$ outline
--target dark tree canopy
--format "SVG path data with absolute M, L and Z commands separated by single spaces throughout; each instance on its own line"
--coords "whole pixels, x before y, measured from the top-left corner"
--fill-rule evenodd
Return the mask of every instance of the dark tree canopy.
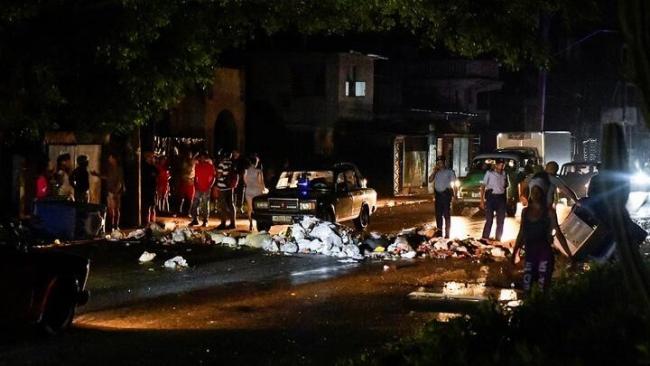
M 539 20 L 541 14 L 553 14 L 567 22 L 597 15 L 598 10 L 593 0 L 459 0 L 451 1 L 417 0 L 165 0 L 158 1 L 118 0 L 90 1 L 77 0 L 23 1 L 9 0 L 0 9 L 0 127 L 34 135 L 49 129 L 66 129 L 100 131 L 128 130 L 153 118 L 176 103 L 188 90 L 207 86 L 224 50 L 245 47 L 246 43 L 257 35 L 288 31 L 306 35 L 388 31 L 397 28 L 409 30 L 427 47 L 443 47 L 462 56 L 473 57 L 487 54 L 512 67 L 530 63 L 542 66 L 548 65 L 548 52 L 540 41 Z

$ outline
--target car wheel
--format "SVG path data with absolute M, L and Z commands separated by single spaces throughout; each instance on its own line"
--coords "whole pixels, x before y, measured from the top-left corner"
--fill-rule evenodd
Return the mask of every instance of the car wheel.
M 334 213 L 331 209 L 324 208 L 319 212 L 318 217 L 319 219 L 333 223 L 336 223 L 336 217 Z
M 256 223 L 256 227 L 258 232 L 264 231 L 268 232 L 272 225 L 270 222 L 262 221 L 257 221 Z
M 357 230 L 364 230 L 368 225 L 370 221 L 370 216 L 368 206 L 364 205 L 361 210 L 359 214 L 358 218 L 354 219 L 354 224 Z
M 517 209 L 517 204 L 516 202 L 513 204 L 508 204 L 506 210 L 507 216 L 510 217 L 514 217 L 516 213 Z
M 45 308 L 39 324 L 43 332 L 49 335 L 55 335 L 60 333 L 69 327 L 73 320 L 76 306 L 76 295 L 78 288 L 76 281 L 68 279 L 57 279 L 46 300 Z

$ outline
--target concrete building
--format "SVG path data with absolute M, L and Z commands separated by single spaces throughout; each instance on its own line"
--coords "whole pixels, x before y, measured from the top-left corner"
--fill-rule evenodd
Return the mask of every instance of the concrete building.
M 278 141 L 292 141 L 310 144 L 308 153 L 320 156 L 331 156 L 334 152 L 334 128 L 343 121 L 371 121 L 373 117 L 373 87 L 374 61 L 372 57 L 355 53 L 304 54 L 290 53 L 281 54 L 256 54 L 249 57 L 247 64 L 247 82 L 248 86 L 247 101 L 250 113 L 247 120 L 249 147 L 258 151 L 274 154 L 278 152 Z
M 481 148 L 480 136 L 490 127 L 492 100 L 503 84 L 499 79 L 499 65 L 493 60 L 461 60 L 416 59 L 403 61 L 377 61 L 375 106 L 377 122 L 385 126 L 393 126 L 392 130 L 396 133 L 393 146 L 393 195 L 431 193 L 434 187 L 426 181 L 437 156 L 444 156 L 459 177 L 466 176 L 472 158 Z
M 245 79 L 243 70 L 231 68 L 219 68 L 214 71 L 213 83 L 207 91 L 200 90 L 183 98 L 180 103 L 169 111 L 169 119 L 166 126 L 160 130 L 165 130 L 164 134 L 174 137 L 187 137 L 204 139 L 206 147 L 213 153 L 221 149 L 228 151 L 234 149 L 243 149 L 245 142 L 245 119 L 246 115 L 245 100 Z

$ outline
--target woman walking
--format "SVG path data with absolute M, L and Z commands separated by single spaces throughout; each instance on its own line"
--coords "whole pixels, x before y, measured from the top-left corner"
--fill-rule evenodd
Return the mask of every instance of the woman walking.
M 246 202 L 248 219 L 249 219 L 249 231 L 253 230 L 252 218 L 253 202 L 253 198 L 264 193 L 265 187 L 263 173 L 260 164 L 260 158 L 255 154 L 253 154 L 250 161 L 247 162 L 247 166 L 244 172 L 245 198 Z
M 525 252 L 524 265 L 523 286 L 525 293 L 529 294 L 533 285 L 536 281 L 542 290 L 549 288 L 554 267 L 553 234 L 557 237 L 565 253 L 573 260 L 567 242 L 558 225 L 557 218 L 552 208 L 547 205 L 546 193 L 551 183 L 543 176 L 538 175 L 532 178 L 529 184 L 530 189 L 527 207 L 522 210 L 520 229 L 513 252 L 512 259 L 513 263 L 519 252 L 523 248 Z

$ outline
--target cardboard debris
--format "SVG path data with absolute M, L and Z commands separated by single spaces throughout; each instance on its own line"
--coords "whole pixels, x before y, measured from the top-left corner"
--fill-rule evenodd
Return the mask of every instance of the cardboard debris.
M 176 256 L 164 262 L 164 267 L 171 269 L 176 269 L 187 268 L 188 266 L 187 261 L 181 256 Z

